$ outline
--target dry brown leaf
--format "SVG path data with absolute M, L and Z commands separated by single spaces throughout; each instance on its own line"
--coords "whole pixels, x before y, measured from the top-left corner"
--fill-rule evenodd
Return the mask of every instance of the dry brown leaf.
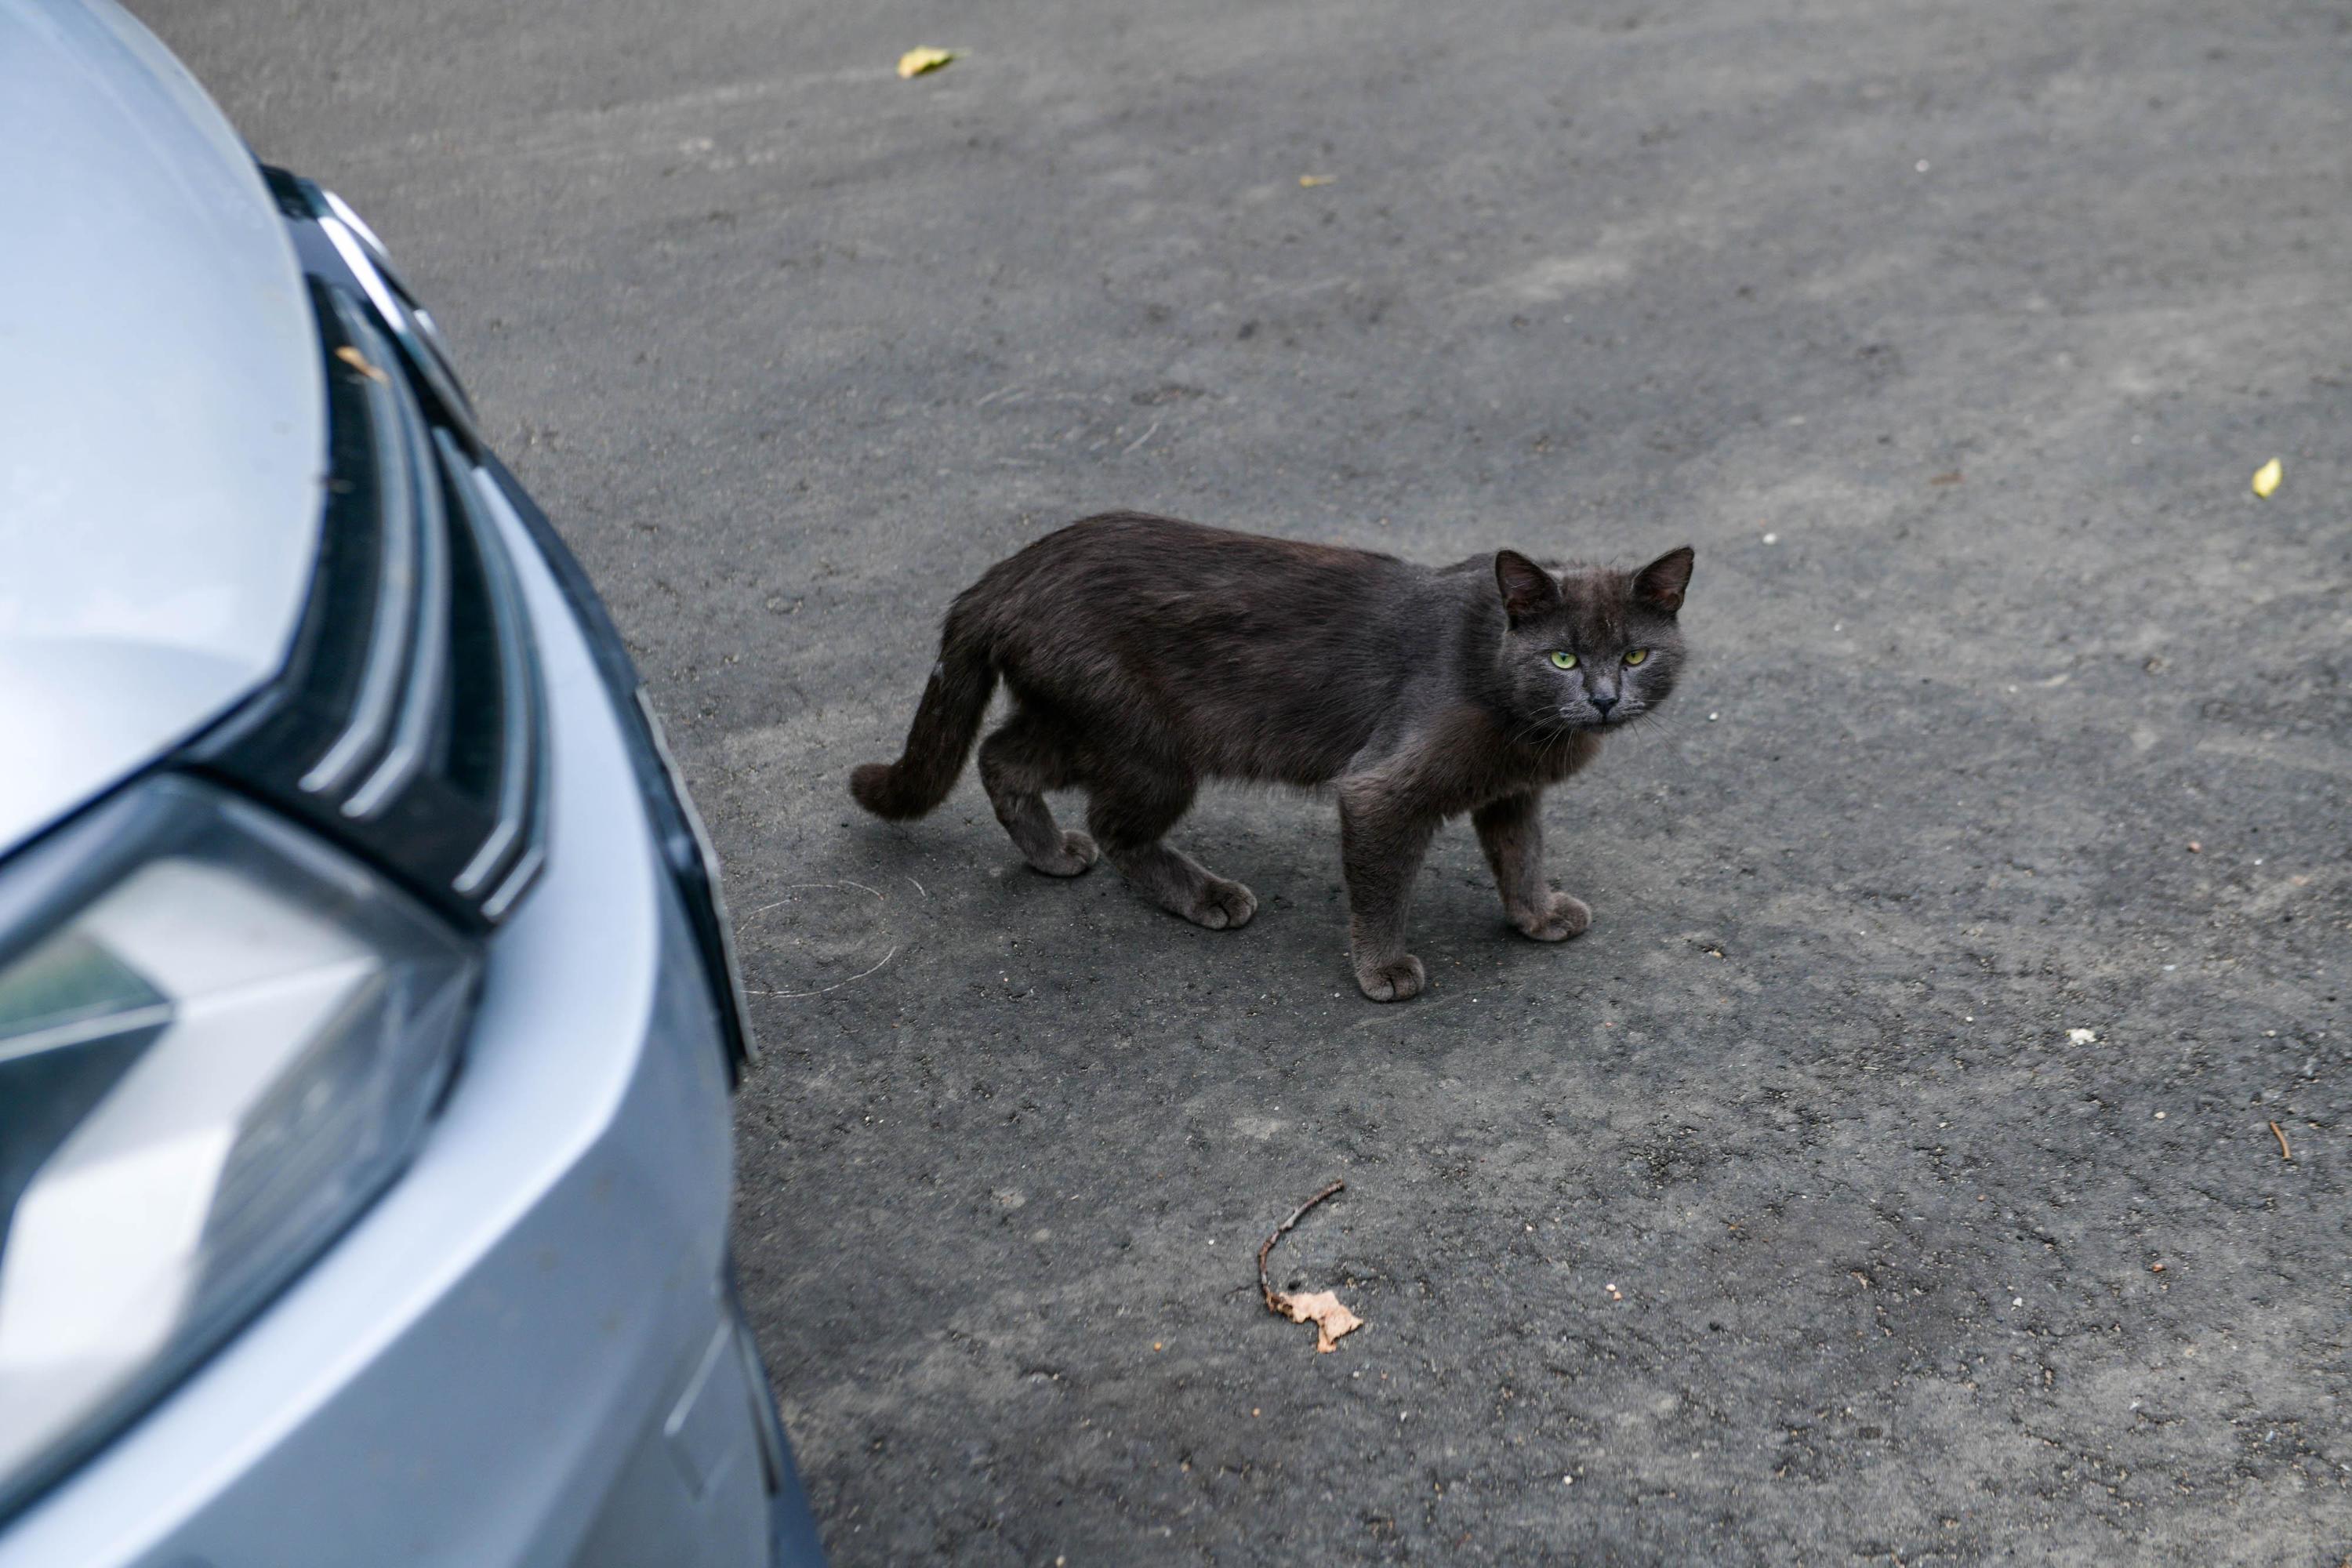
M 1257 1250 L 1257 1275 L 1264 1303 L 1269 1310 L 1300 1323 L 1314 1322 L 1318 1329 L 1318 1352 L 1325 1354 L 1334 1350 L 1338 1340 L 1363 1324 L 1331 1291 L 1293 1294 L 1274 1289 L 1267 1269 L 1267 1258 L 1274 1246 L 1312 1209 L 1347 1188 L 1344 1182 L 1336 1180 L 1305 1202 L 1269 1234 Z
M 1334 1291 L 1295 1294 L 1275 1291 L 1272 1300 L 1276 1309 L 1297 1323 L 1315 1322 L 1318 1331 L 1317 1349 L 1319 1354 L 1333 1351 L 1339 1339 L 1362 1326 L 1362 1321 L 1339 1302 Z

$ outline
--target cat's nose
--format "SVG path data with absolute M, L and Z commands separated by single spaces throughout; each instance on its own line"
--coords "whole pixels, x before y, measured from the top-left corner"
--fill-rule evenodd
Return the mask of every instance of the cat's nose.
M 1605 719 L 1619 700 L 1614 695 L 1593 695 L 1589 698 L 1590 704 Z

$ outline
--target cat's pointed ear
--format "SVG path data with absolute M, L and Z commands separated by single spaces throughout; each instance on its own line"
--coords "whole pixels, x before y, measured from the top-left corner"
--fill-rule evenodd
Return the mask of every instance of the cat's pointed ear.
M 1683 605 L 1696 559 L 1693 548 L 1686 545 L 1666 552 L 1633 575 L 1633 596 L 1644 606 L 1669 615 L 1676 613 Z
M 1495 568 L 1497 586 L 1508 620 L 1515 625 L 1533 615 L 1559 605 L 1562 601 L 1559 584 L 1550 573 L 1515 551 L 1505 549 L 1496 552 Z

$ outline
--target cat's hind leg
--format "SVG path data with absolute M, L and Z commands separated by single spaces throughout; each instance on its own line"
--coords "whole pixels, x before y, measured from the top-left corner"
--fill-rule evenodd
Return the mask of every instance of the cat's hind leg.
M 1072 878 L 1088 869 L 1099 856 L 1094 840 L 1082 832 L 1059 828 L 1041 792 L 1077 782 L 1073 749 L 1057 721 L 1024 706 L 982 742 L 979 754 L 979 773 L 998 819 L 1030 866 L 1045 875 Z
M 1129 766 L 1111 775 L 1089 777 L 1088 825 L 1107 854 L 1126 878 L 1162 908 L 1211 930 L 1234 929 L 1247 923 L 1258 907 L 1255 895 L 1243 884 L 1218 877 L 1164 842 L 1163 837 L 1191 805 L 1196 787 L 1192 778 Z

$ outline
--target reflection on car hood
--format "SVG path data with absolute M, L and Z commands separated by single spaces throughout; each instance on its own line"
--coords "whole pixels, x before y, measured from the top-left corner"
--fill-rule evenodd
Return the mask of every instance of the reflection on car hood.
M 131 772 L 235 703 L 279 668 L 299 614 L 318 542 L 325 438 L 320 351 L 290 241 L 246 147 L 176 60 L 110 0 L 0 0 L 0 854 Z

